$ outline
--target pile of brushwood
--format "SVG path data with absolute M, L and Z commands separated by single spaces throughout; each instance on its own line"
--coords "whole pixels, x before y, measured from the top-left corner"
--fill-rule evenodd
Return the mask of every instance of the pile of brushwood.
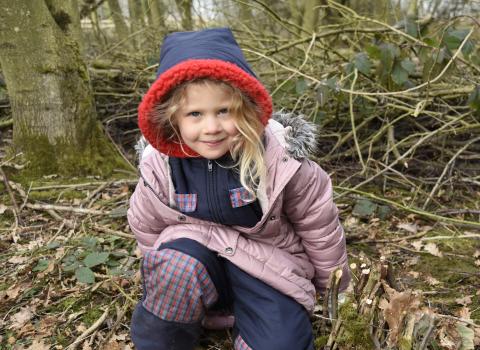
M 245 54 L 272 95 L 277 108 L 300 114 L 319 126 L 319 145 L 315 160 L 330 173 L 334 183 L 335 197 L 346 234 L 353 279 L 348 291 L 338 298 L 339 271 L 333 273 L 326 293 L 313 316 L 317 348 L 332 349 L 472 349 L 480 346 L 480 245 L 480 53 L 478 20 L 470 16 L 447 20 L 406 17 L 394 24 L 363 16 L 333 1 L 327 1 L 325 24 L 312 34 L 303 30 L 257 0 L 256 17 L 252 23 L 240 23 L 225 13 L 224 20 L 232 27 Z M 7 349 L 45 349 L 49 348 L 130 349 L 129 324 L 132 308 L 142 294 L 138 271 L 139 257 L 134 255 L 135 243 L 124 217 L 137 175 L 119 172 L 111 179 L 83 178 L 65 180 L 52 176 L 32 181 L 21 178 L 23 164 L 1 158 L 0 191 L 0 253 L 0 330 L 0 347 Z M 98 109 L 106 131 L 123 155 L 136 167 L 134 144 L 139 135 L 136 119 L 137 104 L 155 77 L 159 38 L 146 32 L 145 51 L 134 54 L 111 48 L 88 61 Z M 0 156 L 4 156 L 11 141 L 11 121 L 5 92 L 0 85 Z M 204 349 L 232 349 L 231 341 L 223 333 L 207 335 L 201 342 Z M 264 23 L 268 31 L 261 32 L 254 23 Z

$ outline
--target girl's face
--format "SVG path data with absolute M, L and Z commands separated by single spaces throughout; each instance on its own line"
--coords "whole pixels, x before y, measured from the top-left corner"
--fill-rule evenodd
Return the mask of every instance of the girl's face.
M 219 86 L 213 85 L 207 85 L 190 84 L 186 87 L 185 96 L 185 102 L 176 113 L 175 117 L 181 137 L 184 143 L 201 156 L 208 159 L 217 159 L 228 153 L 238 131 L 234 123 L 234 116 L 230 114 L 231 95 Z

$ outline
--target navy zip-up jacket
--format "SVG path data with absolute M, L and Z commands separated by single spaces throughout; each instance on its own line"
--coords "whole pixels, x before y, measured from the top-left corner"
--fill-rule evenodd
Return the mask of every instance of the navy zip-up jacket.
M 226 155 L 216 160 L 210 160 L 203 158 L 181 158 L 169 157 L 169 163 L 171 168 L 173 181 L 175 188 L 175 199 L 178 208 L 187 215 L 193 217 L 227 225 L 237 225 L 247 227 L 253 227 L 262 218 L 262 210 L 257 200 L 241 185 L 237 169 L 232 167 L 233 161 L 230 156 Z

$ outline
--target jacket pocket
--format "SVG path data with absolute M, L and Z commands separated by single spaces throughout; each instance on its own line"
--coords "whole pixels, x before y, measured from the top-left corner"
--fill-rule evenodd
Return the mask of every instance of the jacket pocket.
M 186 213 L 193 212 L 196 210 L 197 204 L 197 194 L 175 194 L 175 199 L 176 205 L 180 211 Z
M 248 204 L 253 203 L 256 199 L 256 197 L 245 189 L 244 187 L 242 187 L 238 188 L 230 189 L 229 192 L 230 201 L 233 208 L 236 208 L 248 205 Z

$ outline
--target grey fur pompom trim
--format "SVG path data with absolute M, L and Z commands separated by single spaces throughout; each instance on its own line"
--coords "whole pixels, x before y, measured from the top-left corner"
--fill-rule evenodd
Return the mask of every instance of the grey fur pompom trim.
M 306 158 L 317 153 L 317 143 L 316 138 L 318 131 L 317 125 L 306 120 L 303 115 L 297 115 L 290 113 L 275 112 L 271 117 L 288 129 L 286 137 L 287 151 L 293 158 L 298 159 Z

